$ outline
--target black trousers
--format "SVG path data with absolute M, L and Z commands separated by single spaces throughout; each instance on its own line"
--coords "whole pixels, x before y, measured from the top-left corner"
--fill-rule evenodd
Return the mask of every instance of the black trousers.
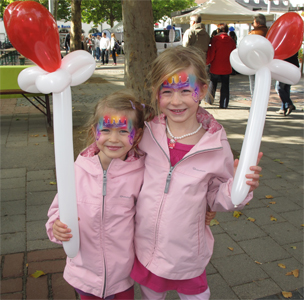
M 102 57 L 102 61 L 103 65 L 104 63 L 108 64 L 109 61 L 108 56 L 108 52 L 110 52 L 106 49 L 102 49 L 101 55 Z
M 220 80 L 221 83 L 220 96 L 220 107 L 222 108 L 226 108 L 228 107 L 229 99 L 229 74 L 227 75 L 219 75 L 210 73 L 210 79 L 212 83 L 212 89 L 211 93 L 214 99 L 217 86 L 217 84 Z

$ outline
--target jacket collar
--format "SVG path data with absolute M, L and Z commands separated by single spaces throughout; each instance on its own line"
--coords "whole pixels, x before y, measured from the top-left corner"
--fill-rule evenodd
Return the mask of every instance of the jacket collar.
M 189 153 L 191 153 L 204 150 L 221 148 L 222 144 L 221 140 L 227 139 L 226 134 L 223 128 L 214 118 L 211 114 L 201 107 L 199 107 L 197 113 L 197 119 L 202 125 L 206 132 L 199 142 L 195 145 Z M 168 145 L 167 141 L 165 115 L 161 114 L 160 116 L 156 116 L 151 122 L 147 123 L 147 126 L 151 129 L 152 133 L 156 140 L 165 151 L 169 154 Z
M 98 175 L 103 174 L 103 170 L 98 156 L 99 150 L 95 142 L 81 152 L 77 158 L 75 164 L 84 170 L 88 173 L 94 176 Z M 144 161 L 145 155 L 140 156 L 134 151 L 130 151 L 127 158 L 124 162 L 120 159 L 113 159 L 111 162 L 109 167 L 107 171 L 108 175 L 113 173 L 116 174 L 123 175 L 129 172 L 142 168 L 144 165 Z

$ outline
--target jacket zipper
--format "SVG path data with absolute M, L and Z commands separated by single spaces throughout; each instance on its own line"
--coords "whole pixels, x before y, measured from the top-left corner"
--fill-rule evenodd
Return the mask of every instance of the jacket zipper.
M 103 185 L 102 183 L 103 188 L 102 195 L 103 195 L 102 212 L 102 223 L 104 220 L 104 216 L 105 204 L 105 200 L 107 184 L 107 170 L 103 170 Z M 104 281 L 102 297 L 103 299 L 105 295 L 106 285 L 106 281 L 107 269 L 106 264 L 105 253 L 103 250 L 104 268 Z M 102 165 L 100 159 L 99 160 L 102 168 Z M 111 162 L 108 168 L 108 170 L 111 164 Z
M 171 184 L 172 174 L 177 165 L 181 163 L 183 161 L 197 154 L 209 151 L 222 149 L 223 147 L 212 148 L 198 151 L 190 155 L 183 158 L 174 165 L 176 166 L 172 166 L 171 163 L 170 159 L 167 155 L 163 148 L 160 145 L 154 136 L 150 127 L 148 123 L 146 122 L 145 122 L 150 132 L 152 137 L 162 151 L 165 155 L 169 163 L 170 167 L 170 168 L 169 172 L 167 176 L 165 188 L 164 193 L 167 194 L 169 190 L 170 182 Z
M 165 155 L 168 160 L 170 167 L 170 169 L 166 179 L 166 183 L 165 187 L 164 194 L 168 194 L 169 188 L 171 182 L 172 176 L 172 174 L 176 166 L 186 159 L 195 155 L 199 153 L 201 153 L 213 150 L 218 150 L 224 148 L 222 147 L 212 148 L 199 151 L 196 152 L 190 155 L 183 158 L 173 166 L 171 164 L 170 158 L 169 158 L 164 150 L 160 145 L 154 136 L 152 132 L 151 128 L 147 122 L 145 122 L 146 125 L 153 139 Z M 160 216 L 163 204 L 164 197 L 163 196 L 161 203 L 158 213 L 155 234 L 155 241 L 154 248 L 152 253 L 152 257 L 153 257 L 155 252 L 158 233 Z M 147 266 L 152 262 L 152 258 L 149 263 L 145 266 Z

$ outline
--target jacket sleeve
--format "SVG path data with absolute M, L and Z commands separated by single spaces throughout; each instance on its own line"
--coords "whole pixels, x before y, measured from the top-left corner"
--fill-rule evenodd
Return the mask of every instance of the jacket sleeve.
M 58 244 L 62 244 L 62 242 L 56 239 L 53 234 L 53 225 L 56 220 L 59 219 L 59 215 L 58 198 L 58 194 L 57 194 L 54 199 L 48 211 L 48 218 L 49 218 L 46 224 L 46 231 L 48 236 L 50 240 L 51 241 Z
M 206 65 L 207 65 L 211 64 L 214 59 L 215 55 L 215 43 L 213 38 L 211 41 L 211 46 L 209 46 L 207 53 Z
M 253 197 L 253 193 L 251 191 L 242 203 L 235 208 L 233 204 L 231 198 L 231 191 L 233 182 L 234 172 L 234 162 L 233 157 L 228 141 L 223 141 L 224 149 L 224 155 L 223 164 L 219 174 L 216 175 L 210 179 L 209 184 L 207 195 L 207 201 L 209 206 L 212 211 L 230 211 L 239 210 L 243 208 Z

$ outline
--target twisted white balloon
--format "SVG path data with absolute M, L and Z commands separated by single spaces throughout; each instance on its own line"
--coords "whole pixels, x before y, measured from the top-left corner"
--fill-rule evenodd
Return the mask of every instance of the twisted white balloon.
M 250 186 L 246 184 L 246 180 L 245 175 L 254 173 L 249 168 L 256 165 L 267 111 L 271 82 L 271 78 L 287 84 L 296 84 L 300 79 L 300 69 L 294 65 L 282 60 L 274 59 L 274 50 L 272 44 L 264 37 L 257 35 L 248 35 L 242 39 L 238 48 L 233 51 L 230 56 L 230 61 L 233 68 L 238 72 L 242 74 L 249 75 L 255 74 L 255 84 L 253 97 L 247 126 L 241 152 L 239 164 L 235 176 L 231 194 L 232 201 L 235 206 L 239 205 L 246 197 L 249 191 Z
M 72 124 L 72 103 L 70 86 L 75 86 L 80 84 L 89 79 L 95 69 L 95 60 L 87 51 L 79 50 L 71 53 L 63 58 L 60 68 L 54 72 L 49 73 L 37 66 L 28 68 L 22 71 L 18 77 L 18 83 L 21 89 L 33 93 L 45 93 L 43 94 L 53 93 L 53 110 L 54 138 L 56 169 L 56 173 L 58 190 L 58 199 L 60 220 L 70 228 L 73 235 L 69 242 L 63 242 L 64 250 L 71 259 L 77 255 L 79 248 L 79 232 L 75 183 Z

